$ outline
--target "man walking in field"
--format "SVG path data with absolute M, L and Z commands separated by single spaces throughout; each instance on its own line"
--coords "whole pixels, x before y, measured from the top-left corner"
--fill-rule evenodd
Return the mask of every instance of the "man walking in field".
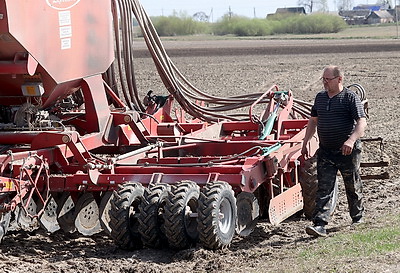
M 361 144 L 360 137 L 364 136 L 364 131 L 366 127 L 366 116 L 362 104 L 358 95 L 343 86 L 343 74 L 337 66 L 329 66 L 324 69 L 322 79 L 325 90 L 319 92 L 316 96 L 307 127 L 302 149 L 302 155 L 306 158 L 310 157 L 307 147 L 308 143 L 317 130 L 319 141 L 319 148 L 316 154 L 317 158 L 317 167 L 318 189 L 316 199 L 316 206 L 312 220 L 314 225 L 306 228 L 307 234 L 314 236 L 327 236 L 325 226 L 328 224 L 334 204 L 333 199 L 337 173 L 339 170 L 344 180 L 350 215 L 354 224 L 362 222 L 363 212 L 364 211 L 362 195 L 362 183 L 359 172 L 361 156 Z

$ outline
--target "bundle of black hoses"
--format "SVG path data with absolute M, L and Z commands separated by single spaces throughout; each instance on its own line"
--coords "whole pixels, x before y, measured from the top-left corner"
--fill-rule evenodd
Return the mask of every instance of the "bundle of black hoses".
M 166 88 L 184 110 L 193 117 L 198 118 L 204 121 L 213 122 L 221 120 L 250 120 L 249 113 L 244 111 L 263 94 L 261 93 L 256 93 L 230 97 L 223 97 L 213 96 L 203 92 L 191 84 L 189 80 L 185 78 L 169 57 L 164 48 L 152 22 L 138 0 L 113 0 L 114 33 L 115 35 L 116 59 L 115 63 L 106 74 L 107 83 L 119 97 L 124 99 L 128 107 L 140 111 L 144 111 L 145 107 L 140 98 L 136 84 L 133 60 L 133 22 L 134 16 L 141 29 L 146 44 L 162 81 Z M 294 106 L 291 114 L 294 117 L 309 118 L 312 104 L 298 99 L 294 99 Z M 360 85 L 355 86 L 359 90 L 359 94 L 365 94 L 364 90 Z M 268 102 L 267 98 L 264 102 Z

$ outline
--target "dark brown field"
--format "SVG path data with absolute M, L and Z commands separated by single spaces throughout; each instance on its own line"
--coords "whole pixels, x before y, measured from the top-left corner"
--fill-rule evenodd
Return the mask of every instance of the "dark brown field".
M 380 217 L 388 213 L 400 214 L 399 199 L 400 185 L 399 174 L 400 134 L 399 123 L 400 87 L 399 82 L 400 40 L 350 40 L 313 40 L 193 41 L 171 41 L 164 43 L 169 55 L 185 76 L 198 88 L 209 93 L 229 96 L 263 91 L 275 83 L 283 90 L 292 89 L 296 98 L 311 101 L 318 90 L 322 89 L 320 79 L 322 69 L 328 64 L 335 64 L 344 68 L 346 84 L 359 83 L 365 88 L 369 102 L 369 116 L 367 137 L 384 137 L 385 143 L 384 156 L 391 160 L 389 180 L 365 180 L 366 225 L 355 228 L 350 226 L 350 218 L 347 212 L 347 204 L 342 190 L 336 214 L 327 228 L 330 236 L 362 230 L 365 226 L 376 227 L 388 224 Z M 304 229 L 309 222 L 299 215 L 289 219 L 276 228 L 265 221 L 259 223 L 251 236 L 246 238 L 235 238 L 230 249 L 216 252 L 197 248 L 176 252 L 171 250 L 144 250 L 128 252 L 117 249 L 110 240 L 103 234 L 88 238 L 60 233 L 49 235 L 43 232 L 7 234 L 0 248 L 0 272 L 24 273 L 31 272 L 173 272 L 400 272 L 400 253 L 388 253 L 354 261 L 342 260 L 324 260 L 312 265 L 303 263 L 300 258 L 294 255 L 296 248 L 317 248 L 319 239 L 313 239 L 305 234 Z M 139 41 L 136 45 L 136 75 L 139 87 L 144 94 L 150 88 L 159 94 L 166 94 L 143 44 Z M 379 160 L 380 154 L 366 148 L 367 160 L 374 155 Z

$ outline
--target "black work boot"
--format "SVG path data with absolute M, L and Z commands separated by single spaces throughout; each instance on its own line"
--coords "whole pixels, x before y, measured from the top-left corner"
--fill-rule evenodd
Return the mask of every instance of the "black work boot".
M 352 225 L 356 226 L 354 225 L 359 225 L 364 223 L 364 218 L 360 217 L 358 218 L 354 218 L 352 221 Z
M 310 226 L 306 227 L 306 233 L 309 235 L 317 237 L 319 236 L 324 237 L 328 236 L 327 235 L 325 227 L 321 225 L 318 225 L 314 226 Z

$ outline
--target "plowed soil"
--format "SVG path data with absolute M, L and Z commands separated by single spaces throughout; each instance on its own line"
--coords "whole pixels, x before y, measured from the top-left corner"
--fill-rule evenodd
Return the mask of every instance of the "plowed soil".
M 400 185 L 398 168 L 400 150 L 399 125 L 400 86 L 399 82 L 400 40 L 255 40 L 251 41 L 218 41 L 166 42 L 165 46 L 171 58 L 186 77 L 198 88 L 209 93 L 229 96 L 263 91 L 274 83 L 284 90 L 291 89 L 296 97 L 309 102 L 322 87 L 320 80 L 322 68 L 332 63 L 341 66 L 345 73 L 345 84 L 359 83 L 365 88 L 369 102 L 369 115 L 367 137 L 384 137 L 383 157 L 390 160 L 390 178 L 386 180 L 369 180 L 364 182 L 367 226 L 383 226 L 381 216 L 387 213 L 400 213 L 399 200 Z M 297 215 L 274 227 L 267 221 L 260 221 L 251 235 L 245 238 L 236 237 L 229 249 L 217 251 L 206 250 L 198 247 L 181 251 L 144 249 L 130 252 L 118 249 L 104 233 L 89 238 L 74 234 L 67 235 L 61 232 L 49 234 L 42 230 L 31 232 L 18 232 L 7 234 L 0 248 L 0 272 L 89 272 L 93 273 L 108 272 L 302 272 L 308 266 L 296 267 L 300 262 L 290 254 L 298 247 L 316 248 L 318 240 L 309 237 L 304 231 L 309 222 L 303 216 Z M 361 259 L 333 264 L 330 260 L 322 261 L 313 270 L 323 272 L 400 272 L 400 253 L 387 253 L 370 259 Z M 144 93 L 150 88 L 160 94 L 166 94 L 144 46 L 139 42 L 136 46 L 136 75 L 139 87 Z M 364 227 L 352 227 L 343 191 L 340 187 L 339 203 L 334 217 L 328 227 L 329 236 L 353 231 Z M 381 160 L 380 150 L 366 147 L 365 160 Z

